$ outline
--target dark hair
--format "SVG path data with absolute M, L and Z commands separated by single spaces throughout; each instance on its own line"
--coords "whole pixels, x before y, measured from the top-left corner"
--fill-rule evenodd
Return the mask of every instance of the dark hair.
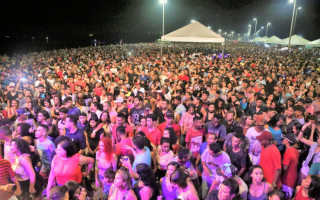
M 113 170 L 111 166 L 110 168 L 105 171 L 104 176 L 106 178 L 113 180 L 115 179 L 115 174 L 116 174 Z
M 0 134 L 4 134 L 6 136 L 11 136 L 12 134 L 10 128 L 6 126 L 2 126 L 4 127 L 0 127 Z
M 45 129 L 46 133 L 47 133 L 49 129 L 47 125 L 43 124 L 39 124 L 38 127 L 41 127 Z
M 31 125 L 27 123 L 18 123 L 20 124 L 16 125 L 20 127 L 20 134 L 22 137 L 27 136 L 31 136 L 30 132 L 29 134 L 29 130 L 31 127 Z
M 254 165 L 250 167 L 249 170 L 246 175 L 244 179 L 245 179 L 245 183 L 246 182 L 249 187 L 252 182 L 252 179 L 251 174 L 252 174 L 254 169 L 259 168 L 263 171 L 262 167 L 259 165 Z M 265 179 L 261 180 L 264 181 L 264 180 Z
M 190 152 L 190 150 L 186 148 L 180 148 L 178 151 L 178 158 L 181 159 L 186 155 L 188 155 Z
M 214 118 L 218 119 L 219 120 L 223 119 L 223 116 L 219 114 L 217 114 L 215 113 L 213 117 Z
M 217 153 L 221 151 L 221 148 L 219 144 L 217 143 L 211 143 L 209 147 L 210 150 L 214 152 L 212 153 Z
M 241 140 L 242 142 L 245 137 L 242 133 L 236 132 L 233 136 Z
M 116 133 L 119 133 L 121 135 L 126 135 L 126 131 L 124 126 L 118 126 L 116 129 Z
M 202 118 L 198 116 L 196 116 L 193 118 L 193 122 L 195 122 L 201 120 L 202 120 Z
M 139 176 L 141 181 L 142 181 L 145 186 L 148 186 L 154 190 L 156 189 L 156 179 L 154 174 L 151 168 L 151 167 L 144 163 L 141 163 L 136 166 L 136 171 Z
M 177 185 L 181 188 L 186 188 L 188 184 L 187 181 L 188 176 L 189 178 L 189 174 L 187 173 L 182 169 L 178 168 L 179 169 L 176 169 L 174 173 L 171 175 L 170 179 L 171 183 L 173 183 Z
M 193 108 L 195 111 L 195 105 L 193 104 L 189 104 L 187 108 L 187 112 L 190 108 Z
M 118 117 L 125 119 L 126 117 L 124 113 L 121 112 L 117 114 L 117 118 Z
M 64 184 L 66 187 L 67 187 L 69 195 L 69 200 L 70 200 L 74 199 L 74 195 L 78 188 L 79 188 L 80 184 L 75 181 L 69 181 Z
M 144 141 L 144 145 L 149 148 L 150 151 L 153 151 L 153 148 L 149 139 L 147 138 L 145 133 L 141 131 L 140 131 L 136 133 L 136 136 L 141 137 L 142 137 Z
M 175 166 L 176 169 L 180 168 L 180 167 L 179 163 L 175 161 L 172 161 L 168 163 L 167 167 L 173 165 L 171 166 Z
M 45 110 L 41 110 L 38 114 L 39 116 L 40 112 L 44 117 L 46 119 L 50 118 L 50 117 L 49 113 Z
M 68 109 L 64 107 L 62 108 L 61 109 L 60 107 L 59 112 L 61 112 L 65 114 L 69 113 L 68 112 Z
M 98 116 L 96 115 L 98 114 L 92 113 L 90 118 L 89 121 L 93 121 L 92 120 L 96 122 L 100 121 L 99 120 Z
M 161 146 L 163 143 L 169 143 L 171 147 L 171 145 L 172 145 L 169 138 L 162 137 L 160 142 Z
M 87 117 L 87 114 L 85 112 L 81 112 L 79 116 L 83 116 Z
M 319 194 L 320 186 L 320 178 L 318 176 L 314 175 L 312 175 L 311 178 L 311 182 L 308 190 L 308 194 L 309 198 L 313 198 L 318 199 L 320 198 L 320 192 Z
M 110 118 L 109 112 L 107 111 L 103 111 L 100 116 L 100 121 L 102 122 L 101 118 L 104 113 L 108 114 L 107 115 L 107 121 L 106 121 L 109 125 L 111 123 Z
M 145 144 L 145 138 L 137 135 L 133 137 L 132 140 L 133 144 L 137 146 L 137 148 L 141 150 L 142 149 L 144 148 Z
M 27 153 L 25 154 L 30 154 L 31 152 L 28 142 L 26 140 L 19 138 L 13 138 L 10 143 L 10 145 L 13 141 L 14 143 L 15 141 L 17 148 L 21 154 Z
M 147 117 L 148 118 L 152 119 L 153 122 L 157 121 L 157 116 L 154 114 L 148 114 Z
M 226 179 L 221 183 L 230 189 L 229 192 L 230 195 L 235 195 L 236 197 L 239 193 L 239 186 L 237 182 L 237 181 L 234 180 L 234 179 L 228 178 L 230 179 Z
M 76 147 L 74 143 L 72 141 L 66 140 L 62 140 L 64 141 L 59 142 L 58 146 L 59 144 L 66 152 L 66 157 L 68 157 L 68 158 L 73 156 L 74 155 L 78 152 Z
M 268 123 L 270 125 L 268 126 L 275 127 L 277 123 L 280 119 L 283 119 L 283 116 L 281 114 L 277 114 L 275 115 L 270 119 Z
M 50 189 L 50 191 L 49 200 L 59 200 L 63 199 L 68 191 L 68 190 L 67 186 L 56 186 Z
M 170 127 L 168 127 L 163 130 L 165 131 L 166 129 L 169 133 L 170 144 L 171 143 L 173 145 L 177 143 L 177 136 L 174 130 L 174 128 Z
M 268 194 L 268 196 L 269 198 L 275 195 L 277 195 L 278 196 L 280 200 L 286 200 L 286 195 L 280 190 L 274 190 L 272 191 Z
M 77 125 L 78 117 L 75 115 L 67 115 L 67 119 L 68 117 L 70 121 L 76 126 Z

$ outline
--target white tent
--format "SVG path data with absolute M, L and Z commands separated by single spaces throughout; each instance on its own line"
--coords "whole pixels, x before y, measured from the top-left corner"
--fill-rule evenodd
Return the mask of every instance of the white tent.
M 310 42 L 310 41 L 303 38 L 297 35 L 293 35 L 291 38 L 291 40 L 290 45 L 294 46 L 299 45 L 305 45 Z M 279 44 L 288 45 L 289 41 L 289 37 L 284 39 L 277 43 Z
M 221 37 L 220 35 L 216 33 L 197 21 L 194 22 L 183 27 L 179 29 L 165 35 L 161 37 L 161 40 L 164 41 L 187 42 L 198 42 L 219 43 L 223 43 L 225 42 L 225 38 Z
M 320 47 L 320 39 L 316 39 L 318 40 L 315 40 L 306 44 L 306 46 L 319 47 Z
M 281 39 L 275 36 L 273 36 L 264 41 L 264 43 L 267 43 L 272 44 L 277 43 L 281 41 Z
M 253 39 L 253 41 L 258 42 L 260 41 L 261 37 L 257 37 Z
M 263 42 L 269 38 L 265 36 L 263 37 L 261 37 L 257 40 L 256 38 L 256 42 Z

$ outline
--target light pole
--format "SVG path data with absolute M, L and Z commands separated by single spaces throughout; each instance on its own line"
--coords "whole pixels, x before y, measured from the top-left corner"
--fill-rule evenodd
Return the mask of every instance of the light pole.
M 272 23 L 270 23 L 271 22 L 267 23 L 266 30 L 266 36 L 267 38 L 268 28 L 271 24 Z
M 261 31 L 261 37 L 262 35 L 262 30 L 264 29 L 263 25 L 259 31 L 260 33 Z M 260 36 L 260 35 L 259 34 L 259 36 Z
M 257 29 L 256 31 L 257 25 L 257 18 L 252 19 L 255 21 L 255 34 L 257 33 Z M 254 36 L 254 43 L 255 41 L 255 35 Z
M 164 6 L 167 1 L 168 0 L 160 0 L 160 3 L 162 3 L 163 10 L 163 14 L 162 25 L 162 35 L 164 35 L 164 19 L 165 7 Z
M 248 40 L 250 40 L 251 30 L 251 24 L 249 24 L 248 27 L 249 27 L 248 30 Z
M 297 18 L 298 10 L 301 10 L 301 7 L 299 7 L 296 9 L 294 22 L 292 34 L 294 34 L 296 25 Z
M 289 1 L 294 3 L 292 17 L 290 31 L 289 40 L 288 44 L 288 48 L 290 48 L 291 40 L 291 38 L 293 30 L 293 26 L 295 13 L 296 5 L 296 0 L 291 0 Z
M 231 31 L 231 39 L 233 39 L 233 37 L 234 31 Z

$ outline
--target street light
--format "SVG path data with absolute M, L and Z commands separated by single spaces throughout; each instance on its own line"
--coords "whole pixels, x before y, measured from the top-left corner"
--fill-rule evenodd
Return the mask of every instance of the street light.
M 234 31 L 231 31 L 231 36 L 233 40 L 233 37 Z
M 211 26 L 206 27 L 210 29 L 211 29 Z
M 294 22 L 293 29 L 293 33 L 291 34 L 294 34 L 295 30 L 296 23 L 297 19 L 298 10 L 301 10 L 303 8 L 299 7 L 296 9 Z
M 196 21 L 193 19 L 192 18 L 191 23 L 194 23 Z
M 255 21 L 255 33 L 256 35 L 256 33 L 257 29 L 256 31 L 257 23 L 257 18 L 252 19 Z M 255 41 L 255 36 L 254 37 L 254 43 Z
M 248 30 L 248 40 L 250 40 L 251 30 L 251 24 L 249 24 L 248 27 L 249 27 Z
M 266 30 L 266 36 L 267 38 L 268 28 L 271 24 L 272 23 L 270 23 L 271 22 L 267 23 Z
M 291 40 L 291 38 L 293 30 L 293 26 L 295 14 L 296 6 L 296 0 L 291 0 L 289 1 L 294 3 L 293 7 L 292 20 L 291 19 L 290 33 L 289 37 L 288 48 L 290 48 Z
M 218 30 L 219 34 L 220 36 L 221 34 L 221 29 Z
M 165 13 L 164 9 L 165 7 L 164 6 L 166 2 L 167 4 L 167 0 L 160 0 L 160 3 L 162 3 L 163 11 L 163 17 L 162 30 L 162 35 L 164 35 L 164 13 Z

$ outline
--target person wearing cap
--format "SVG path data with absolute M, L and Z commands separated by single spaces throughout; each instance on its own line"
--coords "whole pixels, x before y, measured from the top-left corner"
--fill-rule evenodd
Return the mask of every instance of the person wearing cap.
M 11 102 L 13 100 L 19 99 L 18 98 L 18 92 L 16 90 L 16 84 L 14 82 L 10 82 L 8 86 L 7 97 L 7 103 L 8 107 L 12 107 Z
M 288 198 L 291 198 L 294 189 L 296 185 L 296 181 L 298 176 L 297 173 L 298 164 L 299 160 L 299 152 L 296 148 L 292 147 L 298 142 L 295 135 L 291 133 L 291 134 L 282 135 L 283 140 L 282 143 L 286 148 L 285 152 L 283 156 L 282 165 L 282 169 L 283 171 L 281 175 L 282 190 L 286 193 Z
M 259 164 L 261 151 L 261 147 L 260 142 L 255 138 L 258 136 L 265 130 L 265 120 L 264 115 L 257 115 L 254 120 L 255 122 L 255 126 L 248 129 L 246 136 L 249 140 L 250 145 L 249 146 L 249 156 L 253 165 Z
M 272 134 L 268 131 L 262 131 L 261 135 L 257 136 L 256 138 L 260 143 L 262 147 L 261 151 L 260 162 L 261 163 L 259 163 L 262 168 L 264 172 L 264 176 L 267 182 L 271 183 L 274 188 L 278 188 L 281 174 L 281 155 L 278 149 L 272 142 L 272 138 L 273 138 Z

